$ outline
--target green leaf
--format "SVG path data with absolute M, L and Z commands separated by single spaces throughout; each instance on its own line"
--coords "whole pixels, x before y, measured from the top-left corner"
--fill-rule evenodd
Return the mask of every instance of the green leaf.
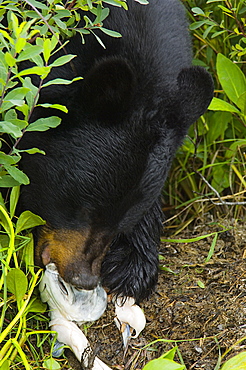
M 159 357 L 163 359 L 165 358 L 166 359 L 173 360 L 177 349 L 178 348 L 177 346 L 173 348 L 172 349 L 165 353 L 161 356 Z
M 123 36 L 118 32 L 107 29 L 103 27 L 100 27 L 100 30 L 104 33 L 112 37 L 118 38 Z
M 208 35 L 216 25 L 214 24 L 212 25 L 211 25 L 208 27 L 206 29 L 203 34 L 203 39 L 207 39 L 206 38 Z
M 8 215 L 8 213 L 5 213 L 5 207 L 1 205 L 0 210 L 0 224 L 6 232 L 10 238 L 12 233 L 13 227 L 11 221 Z M 1 245 L 3 240 L 4 235 L 1 235 Z M 9 240 L 6 244 L 7 245 L 9 244 Z M 1 234 L 2 232 L 2 227 L 1 229 Z M 1 261 L 2 259 L 2 254 L 1 256 Z M 3 200 L 1 197 L 1 201 Z M 4 246 L 4 242 L 3 245 L 1 246 Z M 4 263 L 4 260 L 3 261 Z
M 21 99 L 17 100 L 13 99 L 10 101 L 4 101 L 1 107 L 1 110 L 2 112 L 7 110 L 15 106 L 16 107 L 20 106 L 20 107 L 24 105 L 25 103 L 25 101 L 23 100 L 19 100 Z
M 18 182 L 18 185 L 21 184 L 27 185 L 30 182 L 29 179 L 26 174 L 25 174 L 20 170 L 16 167 L 8 165 L 6 165 L 4 166 L 6 170 L 13 178 L 15 180 Z
M 225 136 L 225 132 L 227 128 L 232 116 L 230 112 L 215 112 L 208 121 L 207 123 L 208 129 L 207 138 L 207 145 L 209 145 L 215 142 L 215 140 L 219 138 L 219 136 L 222 140 Z
M 224 165 L 220 165 L 218 166 L 213 166 L 212 169 L 212 182 L 211 184 L 219 193 L 230 186 L 229 166 Z
M 19 198 L 20 192 L 20 186 L 16 186 L 12 188 L 10 196 L 10 215 L 11 219 L 12 219 L 15 213 L 17 203 Z
M 42 55 L 37 55 L 35 56 L 31 56 L 33 57 L 29 59 L 32 61 L 33 61 L 33 63 L 37 66 L 42 68 L 43 66 L 44 68 L 44 61 L 42 57 L 40 56 Z
M 52 80 L 49 81 L 42 85 L 42 88 L 44 88 L 51 85 L 59 85 L 64 84 L 62 85 L 67 85 L 79 80 L 84 79 L 81 77 L 77 77 L 72 80 L 68 80 L 59 78 Z
M 77 56 L 75 55 L 68 54 L 70 55 L 65 55 L 58 58 L 51 64 L 50 63 L 49 67 L 55 67 L 63 65 L 69 62 L 74 58 Z
M 0 206 L 4 208 L 3 209 L 7 212 L 5 213 L 8 213 L 8 211 L 5 205 L 5 202 L 2 194 L 0 191 Z M 1 214 L 1 210 L 0 212 Z
M 194 30 L 201 27 L 202 26 L 206 23 L 206 20 L 202 21 L 198 21 L 191 24 L 189 28 L 191 29 L 189 30 Z
M 127 5 L 125 1 L 115 0 L 105 0 L 102 2 L 119 7 L 121 7 L 121 6 L 126 10 L 128 9 Z
M 163 358 L 160 358 L 153 360 L 148 363 L 144 366 L 143 370 L 183 370 L 185 369 L 185 365 L 182 365 L 175 362 L 171 360 Z
M 27 290 L 28 285 L 28 281 L 26 276 L 23 271 L 17 268 L 13 268 L 15 269 L 11 269 L 7 275 L 6 279 L 7 283 L 7 288 L 11 293 L 15 295 L 17 302 L 20 302 L 23 298 Z
M 231 144 L 229 148 L 225 153 L 225 158 L 230 158 L 235 155 L 238 149 L 238 148 L 243 147 L 245 147 L 246 145 L 246 139 L 240 139 L 242 140 L 237 140 L 233 143 Z
M 49 39 L 45 39 L 43 45 L 43 54 L 45 62 L 47 63 L 50 57 L 51 51 L 52 51 L 51 48 L 51 40 Z
M 20 157 L 18 156 L 12 156 L 8 155 L 3 152 L 0 152 L 0 164 L 5 165 L 13 165 L 17 163 L 20 159 Z
M 218 7 L 224 11 L 224 12 L 229 13 L 233 13 L 231 10 L 221 5 L 218 5 Z
M 27 42 L 25 38 L 21 38 L 21 37 L 17 39 L 15 46 L 16 53 L 20 53 L 24 48 Z M 17 60 L 18 62 L 18 57 Z
M 43 49 L 41 46 L 37 45 L 33 45 L 29 43 L 27 43 L 24 48 L 21 52 L 17 58 L 17 62 L 18 62 L 34 58 L 35 56 L 40 55 Z
M 28 125 L 28 122 L 24 120 L 18 119 L 13 119 L 8 121 L 12 122 L 11 123 L 18 127 L 22 130 Z
M 24 99 L 27 93 L 29 92 L 29 88 L 23 87 L 17 87 L 11 91 L 5 96 L 4 101 L 20 100 Z
M 169 239 L 161 238 L 161 242 L 168 243 L 186 243 L 195 242 L 211 236 L 216 234 L 216 232 L 211 233 L 207 234 L 192 238 L 188 239 L 189 238 L 185 239 Z
M 15 149 L 15 152 L 19 153 L 24 152 L 30 154 L 35 154 L 37 153 L 45 155 L 45 152 L 44 151 L 37 148 L 33 148 L 29 149 L 22 149 L 24 150 Z
M 199 281 L 198 279 L 197 284 L 200 288 L 204 289 L 205 287 L 204 283 L 200 280 Z
M 38 104 L 37 106 L 41 106 L 45 108 L 50 108 L 57 109 L 66 113 L 68 112 L 68 108 L 67 110 L 66 106 L 58 104 L 53 104 L 46 103 L 42 104 Z
M 51 50 L 53 51 L 58 43 L 59 41 L 59 35 L 58 33 L 54 35 L 53 35 L 51 39 L 50 38 L 51 44 Z M 63 44 L 61 48 L 64 48 L 67 42 Z
M 91 0 L 87 0 L 87 3 L 90 9 L 92 9 L 93 8 L 92 3 L 92 1 Z
M 90 31 L 82 28 L 76 28 L 76 30 L 75 31 L 79 33 L 82 34 L 82 35 L 81 36 L 83 39 L 83 35 L 82 37 L 83 33 L 84 34 L 90 34 Z
M 230 104 L 218 98 L 216 98 L 214 97 L 208 108 L 210 110 L 219 111 L 223 111 L 232 112 L 240 114 L 241 113 L 237 108 Z
M 43 3 L 39 1 L 31 0 L 29 0 L 30 5 L 31 4 L 35 7 L 39 9 L 48 10 L 49 10 L 47 6 Z
M 9 120 L 15 119 L 17 118 L 17 114 L 15 110 L 16 109 L 12 109 L 8 110 L 7 112 L 5 112 L 4 116 L 4 120 L 7 121 L 11 121 Z
M 159 268 L 160 270 L 174 274 L 177 274 L 175 272 L 168 267 L 164 266 L 159 266 Z
M 28 119 L 28 115 L 30 108 L 28 108 L 32 105 L 28 106 L 29 105 L 25 103 L 26 104 L 24 104 L 21 106 L 16 106 L 15 109 L 23 113 L 23 115 L 26 120 Z M 26 97 L 27 103 L 28 103 L 28 93 Z
M 94 33 L 91 29 L 91 32 L 94 36 L 100 45 L 105 49 L 106 49 L 106 47 L 103 42 L 100 38 L 100 37 L 97 36 L 96 33 Z
M 5 175 L 1 177 L 0 178 L 0 188 L 7 188 L 20 185 L 20 183 L 13 178 L 13 177 L 9 175 Z
M 23 247 L 22 252 L 22 259 L 24 262 L 26 267 L 26 271 L 30 271 L 33 275 L 34 273 L 34 245 L 33 234 L 31 233 L 27 235 L 27 238 L 29 238 L 29 240 L 27 244 Z
M 9 134 L 15 138 L 18 138 L 22 136 L 23 134 L 22 130 L 28 125 L 28 122 L 23 120 L 16 119 L 12 119 L 14 120 L 11 120 L 0 122 L 0 133 L 3 129 L 3 132 L 5 132 Z
M 222 31 L 214 32 L 211 36 L 212 39 L 217 37 L 227 32 L 228 31 L 224 30 Z
M 54 22 L 55 22 L 57 26 L 63 30 L 66 30 L 67 28 L 66 23 L 62 21 L 61 20 L 59 17 L 55 16 L 52 17 L 54 18 L 52 18 Z
M 13 106 L 21 106 L 25 103 L 24 99 L 26 95 L 29 91 L 29 89 L 24 87 L 19 87 L 21 88 L 16 88 L 11 90 L 4 98 L 3 103 L 1 107 L 1 112 L 6 111 L 12 107 Z
M 9 110 L 5 113 L 4 118 L 7 121 L 9 121 L 13 123 L 12 121 L 14 120 L 15 122 L 17 119 L 17 113 L 15 109 L 11 109 Z M 18 124 L 17 124 L 18 126 L 20 122 L 23 122 L 20 120 L 18 120 Z M 26 127 L 23 125 L 24 126 L 20 128 L 22 128 Z
M 106 8 L 102 9 L 102 8 L 99 4 L 96 9 L 92 9 L 91 12 L 96 15 L 96 19 L 94 20 L 94 24 L 101 23 L 107 18 L 110 12 L 109 8 Z
M 35 19 L 32 19 L 27 22 L 25 21 L 20 24 L 21 34 L 19 35 L 24 36 L 30 39 L 39 33 L 37 29 L 34 29 L 30 30 L 32 26 L 36 21 Z M 26 34 L 30 31 L 29 35 Z M 25 18 L 27 18 L 26 16 Z
M 246 115 L 246 91 L 241 95 L 240 95 L 236 104 L 240 109 L 242 112 L 242 113 Z
M 8 72 L 8 66 L 4 59 L 4 54 L 0 49 L 0 70 L 1 76 L 2 76 L 4 80 L 3 82 L 5 85 L 6 75 Z M 0 44 L 1 42 L 1 32 L 0 34 Z
M 5 57 L 5 60 L 9 67 L 13 67 L 16 63 L 16 59 L 7 51 L 5 54 L 4 59 Z
M 10 14 L 11 24 L 11 28 L 15 37 L 17 38 L 18 37 L 18 33 L 19 23 L 18 19 L 14 12 L 11 12 Z
M 205 259 L 205 263 L 207 263 L 212 257 L 214 253 L 215 248 L 218 236 L 218 233 L 216 233 L 211 244 L 207 258 Z
M 219 53 L 217 57 L 217 63 L 216 63 L 219 80 L 224 91 L 228 97 L 233 103 L 237 104 L 239 98 L 246 90 L 246 78 L 244 74 L 239 67 L 223 55 Z
M 30 77 L 25 77 L 23 82 L 23 86 L 29 89 L 29 91 L 26 96 L 26 100 L 29 107 L 30 110 L 32 106 L 33 108 L 35 98 L 36 99 L 38 100 L 38 89 L 32 82 Z
M 52 358 L 45 360 L 42 365 L 45 369 L 52 370 L 57 370 L 61 368 L 58 362 Z
M 49 129 L 50 128 L 54 128 L 58 126 L 60 124 L 61 120 L 60 118 L 55 116 L 50 116 L 52 117 L 41 118 L 34 122 L 30 124 L 29 125 L 26 129 L 26 131 L 45 131 Z
M 246 369 L 246 352 L 244 351 L 233 357 L 227 361 L 226 362 L 222 367 L 221 370 L 241 370 Z
M 24 230 L 32 228 L 38 226 L 43 225 L 47 222 L 44 220 L 39 216 L 34 214 L 30 211 L 24 211 L 20 216 L 17 221 L 16 226 L 16 234 L 17 234 Z
M 33 300 L 32 298 L 26 309 L 26 312 L 31 312 L 42 313 L 46 311 L 47 307 L 47 305 L 41 301 L 38 297 L 34 297 Z
M 0 34 L 1 34 L 10 42 L 8 43 L 13 45 L 14 43 L 14 39 L 10 37 L 10 35 L 5 30 L 1 30 L 0 28 Z
M 203 10 L 201 8 L 197 7 L 194 7 L 191 9 L 194 14 L 197 15 L 201 15 L 205 16 L 205 14 Z
M 10 362 L 10 360 L 5 360 L 1 366 L 0 370 L 9 370 Z
M 18 78 L 22 76 L 36 74 L 42 77 L 43 78 L 47 77 L 47 76 L 49 73 L 51 68 L 48 66 L 33 66 L 35 67 L 28 68 L 19 72 L 19 73 L 14 76 L 17 78 Z
M 56 7 L 56 16 L 60 18 L 68 17 L 72 17 L 72 13 L 67 9 L 64 8 L 62 9 L 59 3 L 59 7 L 60 8 Z

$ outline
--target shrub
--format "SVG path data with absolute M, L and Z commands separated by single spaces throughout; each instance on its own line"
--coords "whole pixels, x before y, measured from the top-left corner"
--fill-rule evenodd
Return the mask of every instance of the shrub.
M 189 136 L 185 139 L 184 144 L 180 149 L 174 162 L 168 182 L 164 190 L 165 200 L 174 208 L 179 211 L 177 220 L 182 229 L 195 220 L 202 220 L 205 213 L 209 212 L 214 215 L 230 215 L 230 217 L 239 218 L 245 216 L 245 190 L 246 186 L 245 171 L 246 166 L 244 149 L 246 144 L 246 91 L 245 76 L 243 72 L 245 68 L 244 56 L 246 52 L 245 13 L 245 4 L 243 0 L 238 1 L 188 0 L 183 2 L 187 7 L 191 21 L 190 29 L 193 36 L 194 50 L 194 64 L 199 64 L 208 69 L 213 76 L 215 84 L 215 98 L 207 111 L 189 131 Z
M 34 271 L 32 228 L 45 223 L 40 217 L 27 211 L 16 217 L 15 212 L 20 190 L 20 185 L 28 185 L 29 179 L 18 167 L 23 150 L 18 149 L 18 144 L 27 131 L 42 131 L 57 127 L 60 123 L 60 118 L 54 116 L 33 121 L 32 116 L 34 109 L 41 105 L 45 108 L 54 108 L 67 113 L 67 107 L 57 104 L 39 104 L 38 100 L 41 90 L 48 85 L 65 84 L 70 84 L 79 78 L 71 80 L 65 80 L 61 77 L 54 80 L 46 80 L 51 69 L 70 62 L 75 56 L 66 54 L 65 46 L 69 38 L 76 32 L 80 33 L 82 43 L 86 42 L 86 35 L 92 33 L 103 46 L 99 36 L 93 31 L 98 28 L 113 37 L 120 37 L 119 33 L 103 28 L 103 20 L 109 15 L 109 9 L 103 6 L 103 1 L 89 0 L 81 0 L 77 3 L 72 0 L 68 0 L 65 4 L 59 0 L 43 2 L 34 0 L 24 1 L 7 0 L 0 3 L 0 88 L 1 92 L 0 107 L 0 185 L 1 189 L 0 200 L 0 219 L 1 231 L 0 238 L 1 250 L 0 302 L 2 309 L 0 320 L 0 369 L 7 370 L 14 364 L 19 369 L 19 361 L 27 369 L 32 369 L 31 360 L 35 367 L 41 368 L 41 362 L 45 368 L 60 368 L 59 363 L 51 358 L 43 359 L 44 355 L 41 344 L 47 339 L 53 341 L 47 326 L 41 323 L 48 320 L 42 315 L 46 308 L 41 302 L 35 290 L 41 275 L 41 270 Z M 107 0 L 106 3 L 127 8 L 126 2 L 117 0 Z M 41 148 L 29 148 L 24 151 L 31 155 L 38 153 L 45 154 Z M 65 55 L 50 59 L 62 47 Z M 80 19 L 79 8 L 88 11 L 87 15 Z M 35 76 L 40 83 L 36 86 L 30 76 Z M 74 29 L 81 20 L 83 26 L 78 29 Z M 32 61 L 27 66 L 23 65 L 26 61 Z M 146 4 L 146 0 L 139 1 Z M 35 342 L 38 352 L 34 347 Z M 26 351 L 22 350 L 25 345 Z

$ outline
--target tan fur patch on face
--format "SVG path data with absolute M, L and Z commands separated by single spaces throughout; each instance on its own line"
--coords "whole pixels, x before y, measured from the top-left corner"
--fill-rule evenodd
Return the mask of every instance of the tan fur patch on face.
M 59 229 L 50 229 L 49 227 L 45 227 L 40 231 L 36 251 L 36 262 L 40 265 L 46 265 L 51 262 L 55 263 L 62 278 L 67 282 L 80 287 L 84 287 L 89 289 L 94 288 L 100 278 L 101 264 L 105 255 L 109 245 L 112 240 L 112 236 L 110 233 L 106 232 L 84 229 L 80 231 L 76 230 Z
M 46 227 L 42 229 L 41 233 L 40 233 L 36 249 L 37 257 L 41 258 L 43 264 L 45 265 L 50 262 L 54 262 L 59 268 L 61 274 L 65 267 L 68 263 L 73 261 L 77 258 L 81 259 L 85 258 L 84 250 L 86 241 L 89 235 L 89 230 L 84 230 L 80 232 L 73 230 L 52 230 Z

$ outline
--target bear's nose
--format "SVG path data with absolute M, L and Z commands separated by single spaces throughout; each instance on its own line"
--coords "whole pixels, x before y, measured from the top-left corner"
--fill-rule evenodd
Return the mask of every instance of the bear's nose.
M 99 283 L 99 276 L 85 273 L 81 273 L 77 275 L 74 275 L 70 281 L 68 282 L 70 283 L 78 289 L 88 290 L 92 290 L 96 288 Z

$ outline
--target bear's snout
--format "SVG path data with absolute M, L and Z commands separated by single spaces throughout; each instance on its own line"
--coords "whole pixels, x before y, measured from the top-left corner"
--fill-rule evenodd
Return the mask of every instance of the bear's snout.
M 96 288 L 98 286 L 99 282 L 99 276 L 97 276 L 90 274 L 84 273 L 80 273 L 82 274 L 74 274 L 70 280 L 69 283 L 76 287 L 77 289 L 88 290 L 92 290 Z M 66 279 L 66 275 L 64 278 Z
M 56 230 L 45 227 L 39 235 L 36 252 L 36 262 L 45 266 L 50 263 L 54 263 L 60 275 L 65 282 L 79 289 L 92 290 L 99 284 L 100 278 L 101 265 L 108 248 L 110 238 L 106 237 L 100 233 L 91 233 L 87 228 L 81 231 L 71 230 Z

